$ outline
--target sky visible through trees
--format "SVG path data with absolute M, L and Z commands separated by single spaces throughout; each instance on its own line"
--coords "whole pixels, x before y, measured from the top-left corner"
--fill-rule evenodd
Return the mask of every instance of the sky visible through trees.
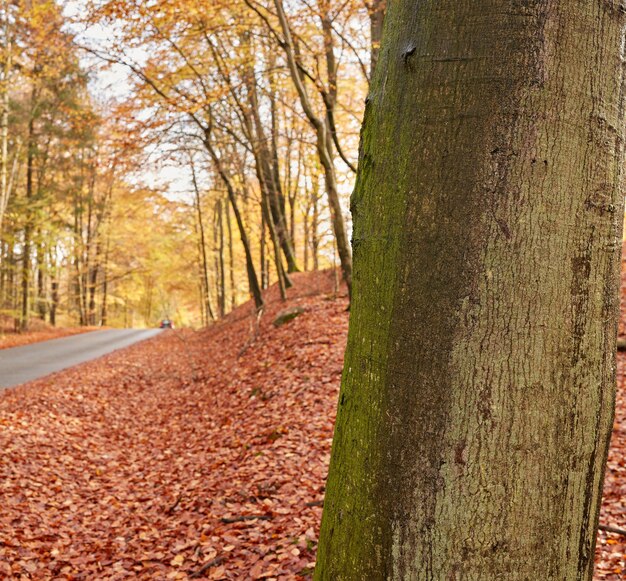
M 375 24 L 383 9 L 382 2 L 287 1 L 188 2 L 73 1 L 61 2 L 39 0 L 3 2 L 1 44 L 4 65 L 0 87 L 1 115 L 0 310 L 4 325 L 24 330 L 38 319 L 50 324 L 148 326 L 169 315 L 182 324 L 198 326 L 218 318 L 251 296 L 260 308 L 263 289 L 276 281 L 287 294 L 292 272 L 338 266 L 348 281 L 351 273 L 349 199 L 354 182 L 360 124 L 378 39 Z

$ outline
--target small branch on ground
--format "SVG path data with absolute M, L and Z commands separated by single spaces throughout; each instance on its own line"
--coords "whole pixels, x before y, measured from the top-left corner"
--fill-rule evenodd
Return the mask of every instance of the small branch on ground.
M 220 565 L 227 559 L 223 556 L 218 556 L 205 564 L 199 569 L 195 572 L 190 574 L 190 578 L 198 578 L 202 576 L 207 570 L 211 568 Z
M 626 338 L 618 338 L 617 343 L 617 350 L 620 351 L 626 351 Z
M 256 312 L 254 321 L 251 325 L 251 336 L 241 349 L 238 354 L 239 359 L 250 347 L 255 342 L 259 335 L 260 329 L 260 321 L 262 317 L 263 313 L 263 307 Z
M 221 518 L 221 521 L 228 524 L 247 521 L 258 520 L 271 520 L 273 516 L 269 515 L 242 515 L 244 516 L 239 516 L 227 518 L 228 517 Z
M 171 515 L 178 506 L 183 498 L 183 493 L 179 494 L 176 500 L 173 505 L 170 506 L 166 511 L 166 515 Z
M 625 537 L 626 537 L 626 529 L 616 528 L 618 527 L 613 527 L 608 525 L 604 525 L 600 524 L 598 528 L 603 531 L 607 532 L 621 535 Z
M 307 502 L 305 505 L 308 507 L 323 507 L 324 503 L 323 499 L 319 501 Z

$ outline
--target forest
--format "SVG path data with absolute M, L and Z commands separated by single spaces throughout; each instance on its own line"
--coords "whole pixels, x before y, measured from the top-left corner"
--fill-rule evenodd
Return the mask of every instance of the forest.
M 626 9 L 620 0 L 52 0 L 0 0 L 0 578 L 21 580 L 256 579 L 279 581 L 618 581 L 626 578 L 626 212 Z
M 380 43 L 383 3 L 379 2 L 328 2 L 301 3 L 213 2 L 199 10 L 197 2 L 98 2 L 8 1 L 3 4 L 0 154 L 0 306 L 6 325 L 24 331 L 34 319 L 62 325 L 101 326 L 150 326 L 168 315 L 181 324 L 199 327 L 217 319 L 252 296 L 260 307 L 262 290 L 277 281 L 285 293 L 294 272 L 339 266 L 346 281 L 351 277 L 348 200 L 354 182 L 358 136 L 371 69 Z

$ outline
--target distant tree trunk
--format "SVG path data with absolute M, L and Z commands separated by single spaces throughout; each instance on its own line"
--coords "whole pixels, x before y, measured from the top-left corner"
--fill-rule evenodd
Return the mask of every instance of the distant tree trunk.
M 95 326 L 97 322 L 96 319 L 97 315 L 96 310 L 96 297 L 97 285 L 100 268 L 100 261 L 101 257 L 100 242 L 98 241 L 96 245 L 95 255 L 93 265 L 90 266 L 89 275 L 89 285 L 88 325 Z
M 303 263 L 305 272 L 309 270 L 309 255 L 310 237 L 309 216 L 309 212 L 311 207 L 307 199 L 307 205 L 305 206 L 305 210 L 303 214 Z M 308 192 L 307 197 L 308 199 Z
M 35 136 L 35 122 L 34 111 L 37 92 L 34 86 L 31 92 L 31 113 L 28 126 L 28 142 L 25 199 L 26 199 L 26 223 L 25 221 L 22 255 L 21 292 L 21 309 L 19 327 L 21 331 L 27 330 L 29 322 L 30 308 L 31 251 L 33 224 L 33 214 L 31 206 L 33 198 L 34 189 Z
M 262 206 L 265 214 L 265 218 L 274 250 L 274 260 L 277 274 L 277 278 L 280 294 L 283 301 L 287 299 L 286 291 L 288 278 L 283 266 L 280 251 L 280 246 L 276 230 L 271 213 L 270 204 L 267 197 L 262 197 Z M 291 286 L 291 282 L 289 280 L 289 286 Z
M 213 321 L 215 318 L 210 301 L 210 291 L 209 276 L 208 259 L 206 249 L 206 239 L 202 206 L 201 201 L 200 190 L 197 179 L 194 162 L 190 157 L 190 167 L 192 171 L 192 179 L 195 195 L 194 199 L 197 218 L 198 230 L 200 237 L 199 243 L 202 262 L 201 269 L 204 292 L 203 298 L 204 308 L 207 315 L 207 323 L 209 316 Z
M 266 266 L 266 225 L 265 212 L 262 207 L 261 212 L 261 221 L 260 244 L 260 256 L 261 278 L 261 284 L 263 289 L 267 288 L 269 284 L 269 277 L 268 270 Z
M 211 141 L 210 131 L 205 129 L 204 145 L 212 160 L 217 172 L 225 186 L 227 190 L 229 201 L 233 210 L 240 236 L 241 241 L 244 248 L 248 278 L 250 292 L 254 300 L 257 311 L 262 309 L 264 305 L 261 289 L 259 285 L 248 237 L 244 225 L 238 205 L 236 192 L 230 179 L 224 168 L 220 158 L 215 150 Z
M 107 236 L 106 248 L 105 252 L 103 268 L 102 296 L 101 303 L 101 316 L 100 325 L 105 327 L 108 323 L 108 293 L 109 279 L 108 268 L 110 248 L 110 242 Z
M 44 246 L 41 240 L 42 234 L 40 231 L 38 237 L 36 257 L 37 263 L 37 312 L 40 320 L 45 321 L 47 316 L 47 300 L 46 277 L 46 255 Z
M 313 271 L 319 271 L 319 247 L 320 243 L 318 231 L 319 217 L 319 185 L 317 175 L 312 178 L 313 185 L 312 192 L 312 198 L 313 212 L 311 222 L 311 244 L 313 263 Z
M 10 93 L 10 77 L 13 65 L 13 49 L 10 10 L 10 4 L 8 0 L 3 0 L 2 6 L 3 12 L 3 34 L 4 38 L 2 76 L 0 82 L 0 196 L 0 237 L 3 230 L 3 222 L 10 194 L 9 183 L 9 153 L 8 149 L 9 135 Z
M 57 314 L 59 303 L 59 286 L 56 254 L 57 250 L 54 246 L 49 252 L 50 276 L 50 306 L 48 314 L 50 324 L 54 327 L 57 322 Z
M 615 384 L 615 352 L 622 225 L 625 123 L 623 44 L 626 16 L 619 3 L 602 0 L 520 3 L 480 0 L 474 2 L 399 0 L 389 4 L 383 45 L 365 114 L 358 177 L 353 196 L 355 279 L 349 335 L 315 575 L 316 580 L 591 580 L 603 475 L 612 425 Z
M 217 286 L 218 294 L 218 305 L 219 315 L 223 318 L 226 312 L 225 264 L 224 257 L 224 234 L 223 219 L 222 200 L 217 200 L 216 205 L 216 227 L 214 231 L 216 239 L 216 261 Z
M 370 52 L 370 78 L 372 78 L 379 56 L 383 30 L 384 16 L 385 14 L 386 0 L 371 0 L 367 5 L 370 21 L 370 41 L 371 45 Z
M 287 271 L 290 273 L 298 271 L 293 241 L 290 237 L 287 223 L 285 201 L 281 185 L 276 151 L 270 152 L 259 109 L 255 80 L 252 84 L 252 109 L 258 141 L 259 173 L 266 191 L 272 218 L 272 226 L 275 230 L 278 243 L 284 254 L 287 265 Z M 275 127 L 275 105 L 272 99 L 271 103 L 272 123 L 272 136 L 270 143 L 275 149 L 277 140 L 274 135 Z
M 342 211 L 337 183 L 332 150 L 332 139 L 333 127 L 329 127 L 328 121 L 332 116 L 333 103 L 328 101 L 331 96 L 324 100 L 328 112 L 324 120 L 316 115 L 309 97 L 302 75 L 298 66 L 296 51 L 288 21 L 284 11 L 283 0 L 273 0 L 277 13 L 284 39 L 283 45 L 288 64 L 291 78 L 297 91 L 302 108 L 309 123 L 315 132 L 317 153 L 323 170 L 333 229 L 340 258 L 343 277 L 351 293 L 352 281 L 352 260 L 347 230 Z M 332 45 L 326 52 L 327 61 L 331 59 Z M 329 69 L 329 74 L 335 74 L 334 64 L 330 64 Z M 323 18 L 323 26 L 327 26 L 327 20 Z M 331 87 L 331 91 L 336 91 L 336 87 Z
M 230 207 L 227 203 L 225 206 L 226 212 L 226 218 L 228 241 L 229 265 L 229 276 L 231 300 L 230 307 L 232 311 L 236 306 L 236 289 L 234 269 L 234 256 L 233 241 L 231 220 Z

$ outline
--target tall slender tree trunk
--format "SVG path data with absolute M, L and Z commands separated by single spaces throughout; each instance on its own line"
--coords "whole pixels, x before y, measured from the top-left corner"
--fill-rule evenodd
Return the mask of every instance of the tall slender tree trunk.
M 202 205 L 199 185 L 197 179 L 193 158 L 190 157 L 190 167 L 192 171 L 192 181 L 194 188 L 194 197 L 199 236 L 200 236 L 199 243 L 202 262 L 201 270 L 204 293 L 203 297 L 204 307 L 207 316 L 206 321 L 208 324 L 208 317 L 215 321 L 215 317 L 210 302 L 210 294 L 209 273 L 208 260 L 206 248 L 206 238 Z
M 217 280 L 218 302 L 219 315 L 223 318 L 226 312 L 225 264 L 224 257 L 224 237 L 223 214 L 223 208 L 222 199 L 216 201 L 216 226 L 215 230 L 216 244 L 216 268 Z
M 313 262 L 313 271 L 319 271 L 319 248 L 320 242 L 318 230 L 319 220 L 319 185 L 317 175 L 314 175 L 312 179 L 313 184 L 312 195 L 313 214 L 311 220 L 311 246 Z
M 94 326 L 97 324 L 96 301 L 97 285 L 100 271 L 101 251 L 101 245 L 99 239 L 96 244 L 95 254 L 93 263 L 90 267 L 89 272 L 88 297 L 89 301 L 88 306 L 88 315 L 89 325 Z
M 109 279 L 109 267 L 110 245 L 110 236 L 107 230 L 107 238 L 104 256 L 103 267 L 103 274 L 102 291 L 101 306 L 100 325 L 105 327 L 108 323 L 108 301 Z
M 25 196 L 26 202 L 26 220 L 24 228 L 24 234 L 22 254 L 21 293 L 21 309 L 19 325 L 20 330 L 24 331 L 28 328 L 30 311 L 31 262 L 31 252 L 33 225 L 33 214 L 31 206 L 34 193 L 34 171 L 35 149 L 35 103 L 37 91 L 33 86 L 31 93 L 31 115 L 28 126 L 28 142 Z
M 266 289 L 269 285 L 269 274 L 267 266 L 266 253 L 267 253 L 266 232 L 266 226 L 265 211 L 261 207 L 261 220 L 260 243 L 260 256 L 261 284 L 263 289 Z
M 289 24 L 284 9 L 283 0 L 273 0 L 277 13 L 284 39 L 282 45 L 285 51 L 291 78 L 298 94 L 301 105 L 306 117 L 316 134 L 316 147 L 319 159 L 323 170 L 332 224 L 340 259 L 343 277 L 351 294 L 352 278 L 352 259 L 347 231 L 339 196 L 333 157 L 331 128 L 328 121 L 332 118 L 333 107 L 332 96 L 327 96 L 326 102 L 327 114 L 323 120 L 316 115 L 304 83 L 302 75 L 298 67 L 298 60 Z M 326 53 L 327 60 L 331 58 L 332 46 Z M 328 68 L 334 74 L 334 64 Z M 336 92 L 336 87 L 331 89 Z
M 0 116 L 0 237 L 2 234 L 4 217 L 9 199 L 9 153 L 8 149 L 9 135 L 10 91 L 10 76 L 13 65 L 12 60 L 13 55 L 11 23 L 9 11 L 10 11 L 10 1 L 4 0 L 2 4 L 3 16 L 3 58 L 2 77 L 0 81 L 0 101 L 1 105 Z
M 38 241 L 37 242 L 36 258 L 37 262 L 37 312 L 40 320 L 45 321 L 47 316 L 48 307 L 46 283 L 46 254 L 44 245 L 42 241 L 42 233 L 40 230 L 37 234 Z
M 371 0 L 367 5 L 370 22 L 370 76 L 372 76 L 379 58 L 385 12 L 386 0 Z
M 57 313 L 60 299 L 59 294 L 59 286 L 57 264 L 57 249 L 54 245 L 49 251 L 50 279 L 50 306 L 48 314 L 50 324 L 56 327 L 57 317 Z
M 287 281 L 289 281 L 289 287 L 291 285 L 283 266 L 280 251 L 280 246 L 276 230 L 271 213 L 270 204 L 267 197 L 262 196 L 262 207 L 265 217 L 265 222 L 267 223 L 270 236 L 274 250 L 274 258 L 280 294 L 283 301 L 287 299 L 286 291 L 287 285 Z
M 623 211 L 624 125 L 624 42 L 626 15 L 619 3 L 602 0 L 512 3 L 501 0 L 480 0 L 476 2 L 400 0 L 389 4 L 383 45 L 365 115 L 358 178 L 353 198 L 355 281 L 348 343 L 315 576 L 316 580 L 591 580 L 604 468 L 613 418 L 618 289 Z
M 229 256 L 229 275 L 231 302 L 230 307 L 232 311 L 236 306 L 236 288 L 234 268 L 235 263 L 234 260 L 234 252 L 230 208 L 228 202 L 225 206 L 226 216 L 225 216 L 227 227 L 228 252 Z
M 220 159 L 211 142 L 210 130 L 205 129 L 205 135 L 204 144 L 217 172 L 225 186 L 227 191 L 229 201 L 234 214 L 245 255 L 250 293 L 254 300 L 257 311 L 262 309 L 264 305 L 261 289 L 259 285 L 248 237 L 238 205 L 236 192 L 232 183 Z

